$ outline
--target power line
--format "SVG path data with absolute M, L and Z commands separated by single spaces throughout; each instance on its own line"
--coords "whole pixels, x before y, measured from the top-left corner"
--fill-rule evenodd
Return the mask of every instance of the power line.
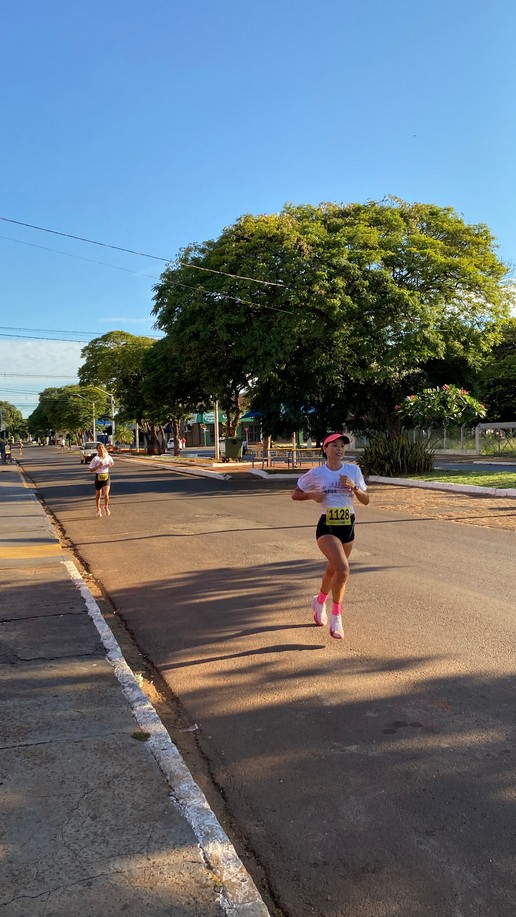
M 169 286 L 178 286 L 187 289 L 200 290 L 220 299 L 228 299 L 244 305 L 248 305 L 258 309 L 267 309 L 273 311 L 283 312 L 287 314 L 296 314 L 291 311 L 283 308 L 266 303 L 258 303 L 251 301 L 223 292 L 214 291 L 198 285 L 194 286 L 180 281 L 172 280 L 167 282 Z
M 57 341 L 71 343 L 89 343 L 91 336 L 102 336 L 101 332 L 75 331 L 68 331 L 55 329 L 12 328 L 8 326 L 0 326 L 0 338 L 8 337 L 20 339 L 48 341 Z M 71 338 L 41 337 L 37 335 L 13 333 L 8 332 L 30 332 L 32 331 L 47 335 L 55 334 L 78 335 L 82 334 L 90 336 L 87 338 Z M 159 340 L 159 338 L 151 337 L 150 340 Z M 145 335 L 146 338 L 151 336 Z
M 0 391 L 4 392 L 8 394 L 29 395 L 39 395 L 39 391 L 31 390 L 19 390 L 10 388 L 6 388 L 0 387 Z
M 0 239 L 11 241 L 20 244 L 32 247 L 45 251 L 56 253 L 79 260 L 108 267 L 150 280 L 160 279 L 154 275 L 143 274 L 140 272 L 119 266 L 80 256 L 60 250 L 57 250 L 46 246 L 42 246 L 22 240 L 12 238 L 0 235 Z
M 19 373 L 9 373 L 0 371 L 0 377 L 32 378 L 53 379 L 75 379 L 77 375 L 57 375 L 41 374 Z
M 39 249 L 44 251 L 48 251 L 87 262 L 110 267 L 149 280 L 159 280 L 160 278 L 154 275 L 145 274 L 118 266 L 72 254 L 63 251 L 13 238 L 0 235 L 0 239 L 11 241 Z M 226 293 L 222 294 L 218 294 L 204 287 L 198 285 L 194 286 L 185 282 L 175 281 L 168 281 L 169 284 L 195 290 L 201 290 L 205 292 L 223 296 L 227 299 L 233 300 L 240 303 L 253 306 L 259 308 L 285 312 L 289 314 L 293 314 L 284 309 L 268 304 L 258 304 Z M 228 275 L 225 276 L 235 277 L 239 275 Z M 198 267 L 197 266 L 188 264 L 188 266 Z
M 86 343 L 90 342 L 86 339 L 59 338 L 49 337 L 40 337 L 31 335 L 11 334 L 7 334 L 3 332 L 0 332 L 0 338 L 15 338 L 23 340 L 55 341 L 73 343 Z
M 171 264 L 171 259 L 146 253 L 128 249 L 123 247 L 81 237 L 67 233 L 42 227 L 16 220 L 0 216 L 0 220 L 9 223 L 79 241 L 100 246 L 114 250 L 164 262 L 164 263 Z M 261 280 L 242 275 L 238 275 L 226 272 L 199 266 L 189 262 L 178 262 L 182 266 L 207 272 L 226 276 L 267 286 L 284 286 L 283 282 L 276 282 Z
M 77 330 L 71 331 L 60 329 L 50 329 L 30 328 L 26 328 L 6 326 L 0 326 L 0 329 L 8 331 L 27 331 L 47 333 L 79 334 L 92 335 L 100 335 L 102 332 Z
M 0 235 L 0 239 L 11 241 L 46 251 L 50 251 L 80 260 L 109 267 L 151 280 L 160 280 L 155 276 L 142 274 L 139 272 L 91 259 L 43 246 L 10 237 Z M 219 294 L 201 286 L 195 286 L 179 281 L 169 281 L 170 285 L 175 285 L 190 289 L 199 290 L 215 295 L 220 295 L 227 299 L 258 308 L 265 309 L 293 314 L 289 310 L 263 303 L 259 304 L 225 293 Z M 180 262 L 183 266 L 192 267 L 196 269 L 203 270 L 237 279 L 245 279 L 252 280 L 252 278 L 243 277 L 225 272 L 216 271 L 198 266 L 187 262 Z M 253 282 L 284 287 L 283 283 L 276 283 L 260 281 Z M 51 230 L 41 230 L 43 231 L 54 232 Z M 8 218 L 0 217 L 4 221 Z M 92 243 L 102 245 L 105 243 Z M 31 224 L 19 224 L 28 226 Z M 71 238 L 79 238 L 72 235 Z M 158 257 L 149 255 L 148 257 Z

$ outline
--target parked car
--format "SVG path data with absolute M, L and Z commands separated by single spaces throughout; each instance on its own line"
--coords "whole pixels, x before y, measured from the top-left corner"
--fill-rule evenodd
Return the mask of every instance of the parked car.
M 183 437 L 179 437 L 178 446 L 179 444 L 179 451 L 186 447 L 186 439 Z M 167 445 L 167 451 L 174 451 L 174 439 L 173 437 L 168 440 Z
M 93 441 L 89 441 L 84 443 L 80 450 L 80 464 L 89 464 L 94 456 L 97 455 L 97 448 L 100 442 Z

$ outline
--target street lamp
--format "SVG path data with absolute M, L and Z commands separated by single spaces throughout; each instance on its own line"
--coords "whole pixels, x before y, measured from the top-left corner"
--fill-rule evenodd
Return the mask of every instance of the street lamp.
M 95 403 L 96 402 L 92 401 L 92 429 L 93 435 L 92 437 L 93 441 L 96 441 L 96 416 Z M 70 397 L 78 397 L 79 399 L 87 401 L 88 399 L 74 392 L 75 393 L 70 393 Z
M 115 402 L 114 395 L 106 390 L 96 386 L 89 384 L 87 387 L 101 392 L 105 395 L 109 396 L 111 405 L 112 432 L 111 435 L 111 445 L 114 445 L 115 440 L 114 436 L 115 432 Z M 93 438 L 95 441 L 95 416 L 94 419 L 94 433 Z
M 69 398 L 78 398 L 89 403 L 90 399 L 76 392 L 67 392 L 66 394 L 60 395 L 52 398 L 46 399 L 51 401 L 58 400 L 62 397 Z M 96 421 L 95 402 L 91 400 L 92 408 L 92 420 L 93 436 L 93 440 L 95 440 L 96 428 Z

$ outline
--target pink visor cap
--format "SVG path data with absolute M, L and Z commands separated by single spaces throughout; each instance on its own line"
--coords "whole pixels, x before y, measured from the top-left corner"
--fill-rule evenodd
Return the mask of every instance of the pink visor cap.
M 334 433 L 326 436 L 323 442 L 323 447 L 327 446 L 330 443 L 336 440 L 341 439 L 345 445 L 349 444 L 350 440 L 346 434 L 340 433 Z

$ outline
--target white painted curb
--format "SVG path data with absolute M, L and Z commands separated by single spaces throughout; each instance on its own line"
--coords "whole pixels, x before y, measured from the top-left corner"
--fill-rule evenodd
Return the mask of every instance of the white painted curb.
M 504 497 L 516 497 L 516 488 L 511 488 L 503 489 L 483 487 L 477 485 L 455 484 L 451 484 L 443 482 L 417 480 L 402 478 L 396 478 L 377 476 L 369 476 L 368 481 L 374 483 L 382 483 L 426 489 L 431 489 L 473 494 L 483 494 Z
M 184 474 L 188 474 L 193 476 L 206 477 L 221 481 L 232 480 L 231 474 L 226 473 L 221 473 L 207 469 L 202 469 L 198 467 L 193 468 L 188 465 L 172 465 L 162 461 L 158 458 L 150 457 L 146 458 L 135 456 L 130 457 L 126 455 L 122 455 L 117 458 L 131 462 L 139 461 L 144 464 L 148 464 L 174 472 Z
M 150 734 L 147 744 L 170 788 L 173 798 L 191 826 L 207 863 L 222 884 L 221 903 L 228 917 L 271 917 L 250 876 L 208 804 L 205 796 L 193 779 L 180 754 L 149 700 L 139 686 L 133 673 L 124 658 L 121 649 L 112 632 L 102 616 L 100 609 L 74 563 L 69 560 L 63 560 L 71 578 L 83 598 L 90 616 L 99 634 L 116 677 L 120 683 L 133 715 L 141 728 Z
M 497 488 L 485 488 L 478 485 L 465 485 L 431 481 L 424 481 L 402 478 L 394 478 L 370 475 L 367 479 L 368 482 L 375 483 L 381 483 L 411 487 L 423 489 L 429 489 L 462 493 L 468 493 L 474 495 L 479 495 L 484 494 L 499 497 L 516 497 L 516 488 L 510 488 L 505 489 Z M 262 478 L 273 480 L 297 480 L 303 472 L 292 474 L 272 475 L 265 471 L 260 469 L 250 469 L 250 472 Z

